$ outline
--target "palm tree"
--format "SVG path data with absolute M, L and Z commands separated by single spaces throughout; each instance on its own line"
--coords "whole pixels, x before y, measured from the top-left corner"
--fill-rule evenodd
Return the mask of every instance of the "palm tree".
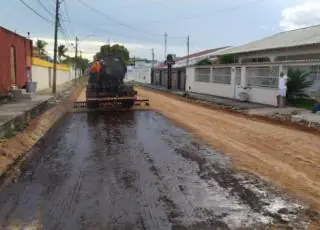
M 59 45 L 58 48 L 58 52 L 59 62 L 63 61 L 61 59 L 62 57 L 66 57 L 66 52 L 68 51 L 67 47 L 64 46 L 66 45 Z
M 306 89 L 313 85 L 313 81 L 309 79 L 309 73 L 301 70 L 299 69 L 289 69 L 288 72 L 287 91 L 287 100 L 290 101 L 294 101 L 297 99 L 305 99 L 310 97 L 305 93 L 305 89 Z
M 46 52 L 46 50 L 45 49 L 48 44 L 46 41 L 41 40 L 37 40 L 36 43 L 36 49 L 38 50 L 39 54 L 39 56 L 41 56 L 45 54 Z

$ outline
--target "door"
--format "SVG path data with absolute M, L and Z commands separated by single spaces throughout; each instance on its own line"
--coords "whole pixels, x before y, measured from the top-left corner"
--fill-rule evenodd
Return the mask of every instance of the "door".
M 167 86 L 168 82 L 168 73 L 166 69 L 164 72 L 163 70 L 162 81 L 162 86 L 167 88 L 168 84 Z
M 244 91 L 243 90 L 241 87 L 241 67 L 236 67 L 235 70 L 235 78 L 234 93 L 234 98 L 238 100 L 240 99 L 239 94 L 239 93 Z
M 181 71 L 179 70 L 177 74 L 178 74 L 177 79 L 178 89 L 181 90 Z
M 178 86 L 178 75 L 177 71 L 172 71 L 172 89 L 176 90 L 176 89 L 180 88 Z
M 16 51 L 14 46 L 11 46 L 10 49 L 10 64 L 11 80 L 11 84 L 17 84 L 16 66 Z
M 186 72 L 185 71 L 181 71 L 180 74 L 180 81 L 179 86 L 180 90 L 185 90 L 186 82 Z

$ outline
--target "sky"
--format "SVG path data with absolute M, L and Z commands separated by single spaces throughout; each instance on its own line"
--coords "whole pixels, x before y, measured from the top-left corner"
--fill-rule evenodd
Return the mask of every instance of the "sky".
M 59 43 L 68 46 L 68 54 L 73 56 L 75 52 L 74 46 L 76 35 L 79 39 L 79 49 L 84 57 L 91 59 L 95 53 L 99 51 L 100 45 L 117 43 L 125 45 L 129 49 L 131 57 L 135 56 L 151 59 L 153 48 L 156 60 L 163 60 L 165 56 L 165 33 L 167 33 L 167 52 L 179 56 L 187 55 L 187 37 L 190 37 L 190 53 L 202 50 L 226 46 L 235 46 L 243 44 L 284 31 L 313 25 L 320 24 L 320 0 L 188 0 L 65 0 L 61 0 L 60 14 L 61 24 L 59 31 Z M 6 2 L 0 9 L 0 25 L 24 36 L 29 32 L 32 40 L 42 39 L 48 42 L 47 51 L 52 54 L 53 47 L 55 0 L 0 0 Z M 25 4 L 32 8 L 35 12 L 31 10 Z

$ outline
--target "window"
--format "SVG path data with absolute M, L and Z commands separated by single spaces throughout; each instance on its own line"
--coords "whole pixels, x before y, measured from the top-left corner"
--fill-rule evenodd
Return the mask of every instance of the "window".
M 306 76 L 308 76 L 308 80 L 315 81 L 319 81 L 320 79 L 320 66 L 314 65 L 312 66 L 291 66 L 286 68 L 291 69 L 298 69 L 306 73 Z
M 248 86 L 264 87 L 271 88 L 276 88 L 278 87 L 279 73 L 279 67 L 274 67 L 271 66 L 267 67 L 248 67 L 246 72 L 248 81 Z
M 241 85 L 241 67 L 236 67 L 236 72 L 235 79 L 236 85 Z
M 214 68 L 212 72 L 213 72 L 212 82 L 214 83 L 231 84 L 231 67 L 226 67 L 222 68 Z
M 317 81 L 320 80 L 320 66 L 310 66 L 310 70 L 306 72 L 309 72 L 309 75 L 308 73 L 309 80 L 313 81 Z
M 196 68 L 195 71 L 195 81 L 200 82 L 210 82 L 210 68 Z

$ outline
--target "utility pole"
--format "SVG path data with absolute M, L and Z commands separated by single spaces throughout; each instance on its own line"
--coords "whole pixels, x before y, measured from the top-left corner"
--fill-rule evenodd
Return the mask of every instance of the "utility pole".
M 165 61 L 167 57 L 167 39 L 168 35 L 166 32 L 164 36 L 165 40 Z
M 154 57 L 155 57 L 154 53 L 154 49 L 152 47 L 152 62 L 151 77 L 151 84 L 154 84 Z
M 108 55 L 110 55 L 111 51 L 111 42 L 109 37 L 108 39 Z
M 190 47 L 190 36 L 188 36 L 187 39 L 187 66 L 189 66 L 189 61 Z
M 152 69 L 154 69 L 154 60 L 155 54 L 154 53 L 154 49 L 152 49 Z
M 78 37 L 75 37 L 75 81 L 77 78 L 77 63 L 78 49 L 78 41 L 79 41 Z
M 55 94 L 56 94 L 56 78 L 57 56 L 57 49 L 58 43 L 57 45 L 58 39 L 58 28 L 60 23 L 59 22 L 59 16 L 60 0 L 56 0 L 56 4 L 55 19 L 54 36 L 54 55 L 53 72 L 53 82 L 52 93 Z

